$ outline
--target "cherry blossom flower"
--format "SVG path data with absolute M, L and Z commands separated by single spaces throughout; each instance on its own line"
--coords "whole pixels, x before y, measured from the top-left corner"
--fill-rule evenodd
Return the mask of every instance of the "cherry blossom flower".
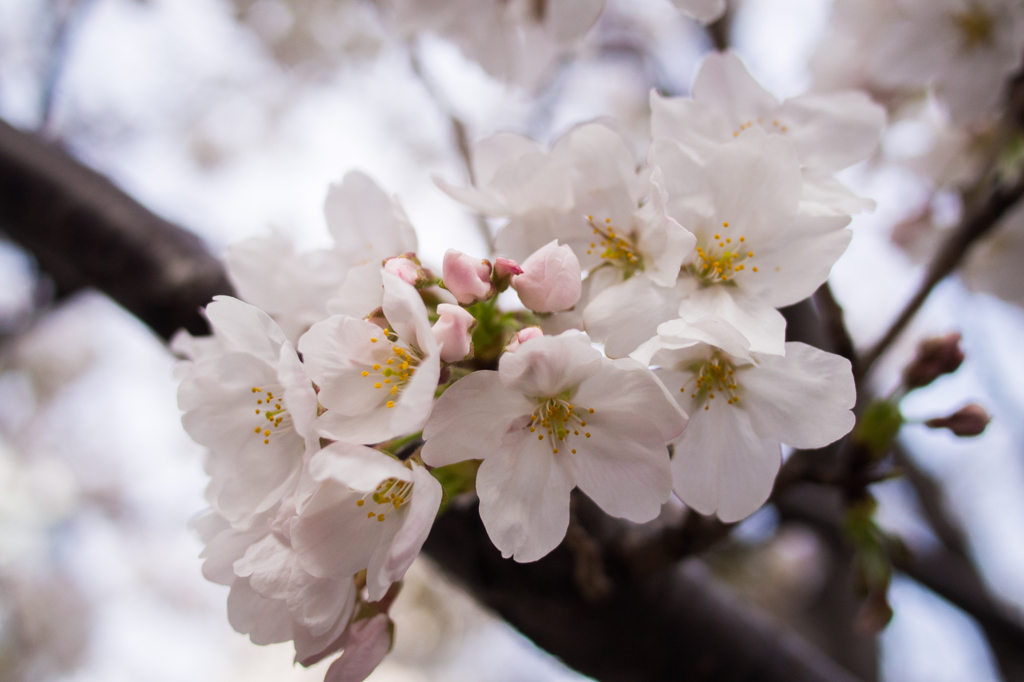
M 674 489 L 683 502 L 704 515 L 716 514 L 725 522 L 737 521 L 756 511 L 767 500 L 781 463 L 780 442 L 798 448 L 820 448 L 846 435 L 854 425 L 853 407 L 856 397 L 851 365 L 847 360 L 798 342 L 785 343 L 785 356 L 750 353 L 748 340 L 721 317 L 707 316 L 687 325 L 677 320 L 670 336 L 659 335 L 644 344 L 631 356 L 643 363 L 658 365 L 656 373 L 690 418 L 687 428 L 674 442 L 676 450 L 671 463 Z
M 327 446 L 310 461 L 310 476 L 321 484 L 301 506 L 298 515 L 291 526 L 291 541 L 302 567 L 313 576 L 323 579 L 346 577 L 366 569 L 366 586 L 369 601 L 374 602 L 384 597 L 392 583 L 401 579 L 419 552 L 432 526 L 442 498 L 441 486 L 422 466 L 413 462 L 402 462 L 371 448 L 338 442 Z
M 440 373 L 440 356 L 423 301 L 415 288 L 390 273 L 384 272 L 382 276 L 384 290 L 382 308 L 388 327 L 384 329 L 370 321 L 337 314 L 315 325 L 300 339 L 299 344 L 308 373 L 319 388 L 318 401 L 327 411 L 317 418 L 315 426 L 319 434 L 332 439 L 356 443 L 376 443 L 417 430 L 425 423 L 431 409 Z
M 684 322 L 711 314 L 721 316 L 746 337 L 753 352 L 782 354 L 785 322 L 776 308 L 796 303 L 813 293 L 827 278 L 832 265 L 846 249 L 852 234 L 843 228 L 850 222 L 849 216 L 806 215 L 799 210 L 803 183 L 799 161 L 793 145 L 780 135 L 770 135 L 756 127 L 743 131 L 734 141 L 721 146 L 703 166 L 697 163 L 672 141 L 655 141 L 650 151 L 651 162 L 662 169 L 666 185 L 666 212 L 696 236 L 696 251 L 683 263 L 683 273 L 699 286 L 680 303 L 679 316 Z
M 417 241 L 415 232 L 397 201 L 388 196 L 366 175 L 354 171 L 346 174 L 341 184 L 330 186 L 324 209 L 328 229 L 335 242 L 335 248 L 296 253 L 290 239 L 280 234 L 246 240 L 230 247 L 226 257 L 228 274 L 241 298 L 267 312 L 284 330 L 288 339 L 294 343 L 309 327 L 335 312 L 362 317 L 381 305 L 380 271 L 384 259 L 416 251 Z
M 278 503 L 296 483 L 305 454 L 319 448 L 312 424 L 316 416 L 316 393 L 295 351 L 280 328 L 266 313 L 236 299 L 220 296 L 207 306 L 206 313 L 218 342 L 215 350 L 194 363 L 177 392 L 184 428 L 196 442 L 210 449 L 206 467 L 212 478 L 208 494 L 216 509 L 233 522 L 242 522 Z
M 703 64 L 694 82 L 692 98 L 664 98 L 655 91 L 651 92 L 652 138 L 673 140 L 697 160 L 706 161 L 725 143 L 739 136 L 744 130 L 757 127 L 771 134 L 784 136 L 794 144 L 803 169 L 806 183 L 802 199 L 806 206 L 827 213 L 853 213 L 874 208 L 874 202 L 856 197 L 831 177 L 833 173 L 869 157 L 877 148 L 886 120 L 885 110 L 860 91 L 849 91 L 824 94 L 810 93 L 788 99 L 781 103 L 752 78 L 737 55 L 730 53 L 712 53 Z
M 229 586 L 228 607 L 229 622 L 236 631 L 249 635 L 252 643 L 263 645 L 294 640 L 297 661 L 307 666 L 340 648 L 358 599 L 352 574 L 337 578 L 316 578 L 302 568 L 290 540 L 290 529 L 295 517 L 294 500 L 288 500 L 275 509 L 256 518 L 249 528 L 232 527 L 215 512 L 201 520 L 200 529 L 206 537 L 207 545 L 200 557 L 204 558 L 203 574 L 210 581 Z
M 631 359 L 610 361 L 592 347 L 588 337 L 580 332 L 567 332 L 559 336 L 531 338 L 501 357 L 498 371 L 478 371 L 456 382 L 442 395 L 424 431 L 423 461 L 437 467 L 472 458 L 484 459 L 476 476 L 481 516 L 490 537 L 503 555 L 524 562 L 537 560 L 558 546 L 565 534 L 569 518 L 569 493 L 577 486 L 609 514 L 639 522 L 653 519 L 670 495 L 669 462 L 665 444 L 683 431 L 687 418 L 650 371 Z

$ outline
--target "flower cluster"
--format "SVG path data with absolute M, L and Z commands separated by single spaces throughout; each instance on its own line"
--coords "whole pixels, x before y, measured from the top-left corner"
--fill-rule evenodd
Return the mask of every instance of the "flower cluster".
M 258 643 L 294 640 L 297 661 L 307 665 L 342 649 L 327 679 L 362 679 L 389 649 L 392 631 L 387 612 L 402 577 L 424 542 L 444 496 L 434 473 L 443 467 L 476 472 L 468 485 L 448 492 L 475 491 L 486 532 L 505 557 L 535 561 L 559 546 L 569 525 L 571 492 L 577 487 L 609 515 L 638 523 L 653 520 L 673 493 L 698 512 L 736 522 L 759 508 L 768 497 L 781 461 L 781 446 L 819 448 L 845 435 L 853 426 L 854 385 L 849 361 L 802 344 L 785 342 L 785 321 L 777 309 L 804 299 L 823 283 L 850 240 L 850 213 L 869 206 L 836 181 L 833 173 L 872 154 L 886 117 L 880 108 L 857 94 L 815 95 L 777 102 L 753 80 L 734 54 L 709 57 L 689 99 L 667 99 L 652 93 L 652 139 L 645 162 L 638 165 L 630 144 L 603 123 L 578 125 L 547 150 L 531 140 L 504 132 L 481 141 L 474 150 L 475 187 L 437 183 L 451 196 L 491 218 L 503 219 L 494 262 L 450 249 L 437 276 L 416 257 L 416 236 L 399 205 L 363 175 L 353 173 L 329 192 L 325 212 L 336 248 L 297 254 L 282 236 L 249 240 L 228 252 L 229 271 L 244 301 L 221 296 L 205 309 L 214 334 L 205 340 L 179 336 L 175 346 L 183 356 L 179 402 L 187 432 L 208 449 L 210 515 L 203 520 L 207 578 L 230 586 L 229 621 Z M 513 289 L 526 310 L 501 311 L 496 296 Z

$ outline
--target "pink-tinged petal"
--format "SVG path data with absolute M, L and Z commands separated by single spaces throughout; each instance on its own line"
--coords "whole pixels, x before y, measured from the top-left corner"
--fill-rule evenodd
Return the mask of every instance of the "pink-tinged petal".
M 355 171 L 347 173 L 341 184 L 330 186 L 324 208 L 328 229 L 335 241 L 337 250 L 342 253 L 351 265 L 374 262 L 379 264 L 386 258 L 417 250 L 416 233 L 401 207 L 365 174 Z
M 575 484 L 564 465 L 572 465 L 566 458 L 556 458 L 547 439 L 541 441 L 525 427 L 508 434 L 498 449 L 485 459 L 478 471 L 476 486 L 480 502 L 480 516 L 491 540 L 506 558 L 511 557 L 520 562 L 534 561 L 544 556 L 560 544 L 565 535 L 569 519 L 569 494 Z
M 354 490 L 371 493 L 383 481 L 390 478 L 406 481 L 412 480 L 411 472 L 398 460 L 378 450 L 361 445 L 352 444 L 339 441 L 328 445 L 318 452 L 310 461 L 309 470 L 313 479 L 320 482 L 332 480 Z
M 584 380 L 601 371 L 602 355 L 591 346 L 587 335 L 577 331 L 568 331 L 556 336 L 545 336 L 532 339 L 524 343 L 513 353 L 504 353 L 499 362 L 499 379 L 506 386 L 530 397 L 553 397 L 580 384 Z
M 668 288 L 657 286 L 645 275 L 637 274 L 620 284 L 609 287 L 594 297 L 583 311 L 583 321 L 586 331 L 595 340 L 605 342 L 605 351 L 609 357 L 624 357 L 657 333 L 658 325 L 677 316 L 680 303 L 690 290 L 696 286 L 692 280 L 681 280 L 678 286 Z
M 542 337 L 544 333 L 540 327 L 533 326 L 526 327 L 518 331 L 512 338 L 506 347 L 504 352 L 515 352 L 520 346 L 524 342 L 534 338 Z
M 402 579 L 420 551 L 427 538 L 435 520 L 442 498 L 442 488 L 436 479 L 423 467 L 414 463 L 412 472 L 413 476 L 413 493 L 401 521 L 402 525 L 392 540 L 387 556 L 380 570 L 373 575 L 368 572 L 367 579 L 368 597 L 370 601 L 378 601 L 384 597 L 391 584 Z
M 415 285 L 420 282 L 426 279 L 423 269 L 414 261 L 410 258 L 402 256 L 396 256 L 385 260 L 383 268 L 384 271 L 411 285 Z
M 328 669 L 323 682 L 363 682 L 383 660 L 391 648 L 393 637 L 393 626 L 387 614 L 379 614 L 374 617 L 353 622 L 349 627 L 348 637 L 343 653 Z
M 416 347 L 425 354 L 432 354 L 436 351 L 437 345 L 432 334 L 426 308 L 417 289 L 386 271 L 382 276 L 384 284 L 383 312 L 392 328 L 403 341 Z
M 312 383 L 299 359 L 295 349 L 290 343 L 286 343 L 282 345 L 278 368 L 278 377 L 280 382 L 284 387 L 284 401 L 296 431 L 301 437 L 306 437 L 313 422 L 317 415 L 317 395 Z
M 737 381 L 742 388 L 741 406 L 749 413 L 752 426 L 760 436 L 777 440 L 796 448 L 820 448 L 848 434 L 856 423 L 852 410 L 856 401 L 856 391 L 850 362 L 842 357 L 822 351 L 802 343 L 791 342 L 786 344 L 785 357 L 773 356 L 758 357 L 759 366 L 737 372 Z
M 672 468 L 674 490 L 687 505 L 705 515 L 716 514 L 722 521 L 731 522 L 741 520 L 761 507 L 770 495 L 781 461 L 781 451 L 778 441 L 758 437 L 751 426 L 747 413 L 739 407 L 720 401 L 709 401 L 708 409 L 697 408 L 692 415 L 687 428 L 676 442 Z
M 636 411 L 614 411 L 604 408 L 587 415 L 585 431 L 593 437 L 569 435 L 564 443 L 560 443 L 560 454 L 565 451 L 573 458 L 576 484 L 609 515 L 637 522 L 646 522 L 656 517 L 672 493 L 670 463 L 666 440 L 661 433 L 666 425 L 657 423 Z M 676 404 L 666 395 L 662 400 L 674 408 L 675 424 L 670 430 L 681 432 L 686 422 Z
M 252 589 L 247 578 L 239 578 L 233 584 L 227 600 L 228 621 L 237 632 L 249 635 L 252 642 L 258 645 L 265 645 L 292 640 L 293 624 L 285 602 L 281 600 L 263 598 Z
M 438 400 L 423 431 L 423 436 L 426 442 L 421 453 L 424 462 L 436 468 L 469 459 L 483 459 L 494 452 L 513 422 L 530 414 L 537 405 L 521 393 L 508 388 L 499 379 L 498 372 L 484 370 L 475 372 L 459 380 L 446 390 Z
M 700 337 L 702 341 L 713 344 L 734 355 L 743 356 L 747 351 L 778 355 L 784 354 L 786 321 L 778 310 L 758 297 L 750 294 L 737 287 L 714 286 L 696 290 L 679 305 L 678 312 L 682 321 L 666 323 L 664 332 L 659 326 L 658 334 L 668 336 L 677 336 L 679 332 L 674 325 L 704 326 L 709 334 L 715 333 L 706 324 L 699 321 L 709 318 L 716 318 L 728 324 L 745 339 L 745 343 L 738 343 L 734 333 L 723 327 L 718 327 L 721 331 L 713 337 Z
M 351 616 L 356 602 L 356 589 L 353 581 L 349 576 L 338 579 L 327 579 L 314 577 L 296 565 L 287 586 L 285 597 L 289 611 L 296 623 L 304 628 L 314 637 L 322 637 L 332 632 L 340 621 L 347 622 Z
M 207 305 L 205 312 L 216 335 L 224 340 L 231 349 L 253 355 L 272 365 L 276 364 L 282 343 L 286 341 L 285 335 L 269 315 L 256 307 L 229 296 L 215 296 L 213 302 Z

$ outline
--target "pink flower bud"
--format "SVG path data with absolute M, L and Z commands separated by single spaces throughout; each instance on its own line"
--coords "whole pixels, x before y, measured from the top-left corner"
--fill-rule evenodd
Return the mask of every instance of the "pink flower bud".
M 531 326 L 518 331 L 513 337 L 505 349 L 506 352 L 514 352 L 523 343 L 531 339 L 543 336 L 543 330 L 539 327 L 535 326 Z
M 500 257 L 497 257 L 495 263 L 494 268 L 495 278 L 501 279 L 524 273 L 522 267 L 513 260 Z
M 449 249 L 445 254 L 443 260 L 443 279 L 444 285 L 455 297 L 459 303 L 464 305 L 489 298 L 493 295 L 494 291 L 490 281 L 491 265 L 488 260 L 476 259 L 455 249 Z
M 518 292 L 520 299 L 526 307 L 535 312 L 555 312 L 570 309 L 581 297 L 581 268 L 578 260 L 570 248 L 566 245 L 559 246 L 556 239 L 534 253 L 521 265 L 523 273 L 512 277 L 512 287 Z
M 440 304 L 436 307 L 440 319 L 431 327 L 435 339 L 441 347 L 440 356 L 443 362 L 457 362 L 463 359 L 470 353 L 472 337 L 470 331 L 476 321 L 472 314 L 461 307 L 449 304 Z
M 384 270 L 398 277 L 407 283 L 416 286 L 426 280 L 426 276 L 423 270 L 417 261 L 413 260 L 414 254 L 403 254 L 403 255 L 386 259 L 384 262 Z
M 934 429 L 947 428 L 959 437 L 968 437 L 980 435 L 985 429 L 991 418 L 983 407 L 975 404 L 969 404 L 948 417 L 932 419 L 925 422 L 927 426 Z

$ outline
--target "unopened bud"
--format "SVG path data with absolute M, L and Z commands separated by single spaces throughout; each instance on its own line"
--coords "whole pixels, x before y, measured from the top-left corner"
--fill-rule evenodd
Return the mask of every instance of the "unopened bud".
M 448 304 L 438 304 L 437 309 L 439 320 L 431 327 L 435 339 L 441 347 L 440 356 L 443 362 L 457 362 L 464 359 L 471 351 L 472 337 L 470 331 L 476 321 L 472 314 L 459 306 Z
M 578 259 L 567 245 L 559 246 L 556 239 L 531 255 L 521 266 L 523 273 L 512 277 L 511 284 L 518 294 L 523 304 L 532 311 L 544 313 L 567 310 L 576 304 L 582 293 L 581 270 Z
M 423 284 L 428 280 L 428 276 L 413 253 L 406 253 L 399 256 L 386 259 L 383 264 L 384 270 L 398 277 L 407 283 L 415 286 L 419 286 Z
M 944 336 L 925 340 L 919 345 L 916 357 L 904 371 L 904 383 L 908 390 L 927 386 L 940 376 L 956 371 L 964 360 L 964 355 L 959 345 L 961 338 L 960 333 L 951 333 Z
M 523 273 L 522 267 L 514 260 L 498 257 L 495 261 L 493 276 L 494 286 L 498 292 L 503 292 L 510 286 L 512 277 Z
M 935 429 L 947 428 L 956 435 L 962 437 L 977 436 L 984 431 L 991 419 L 986 410 L 977 404 L 969 404 L 948 417 L 931 419 L 924 423 L 929 427 Z
M 465 305 L 490 298 L 495 292 L 490 280 L 491 274 L 491 264 L 488 260 L 474 258 L 455 249 L 449 249 L 445 254 L 443 260 L 443 280 L 445 288 L 451 292 L 459 303 Z
M 535 326 L 531 326 L 518 331 L 505 348 L 505 352 L 514 352 L 523 343 L 531 339 L 543 336 L 543 330 L 539 327 Z

